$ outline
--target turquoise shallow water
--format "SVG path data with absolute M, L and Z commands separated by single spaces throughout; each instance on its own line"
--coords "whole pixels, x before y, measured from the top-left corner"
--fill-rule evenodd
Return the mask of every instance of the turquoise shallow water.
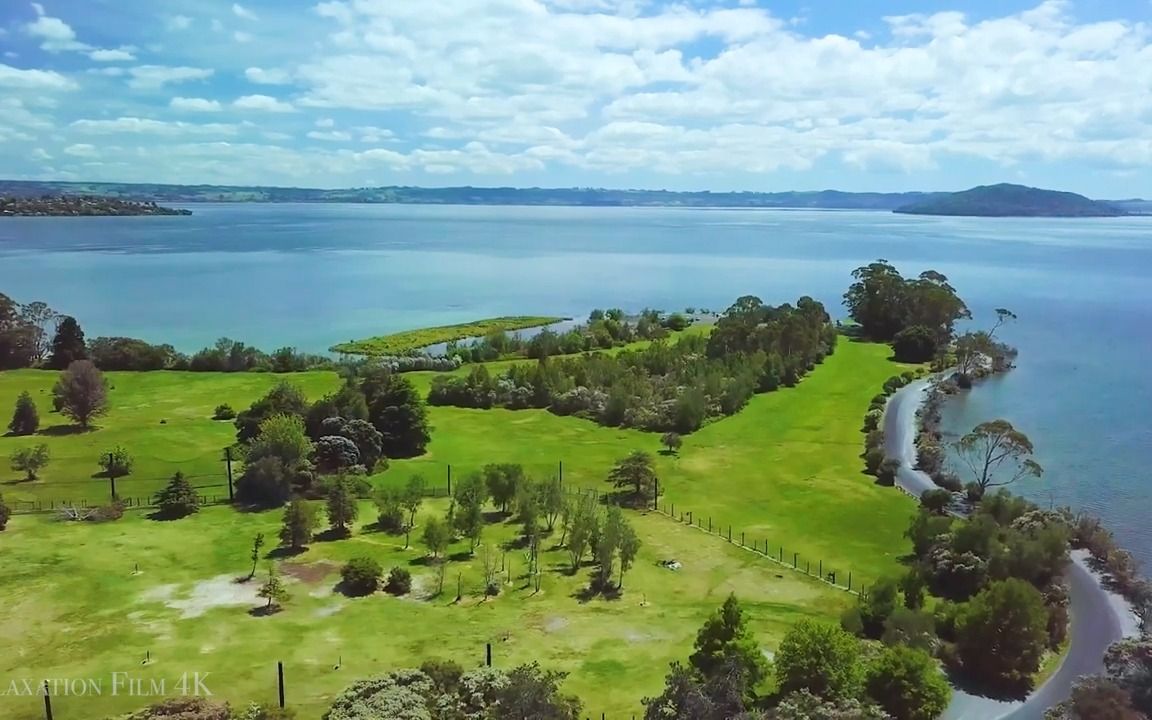
M 193 351 L 224 334 L 269 349 L 286 344 L 317 351 L 339 341 L 398 329 L 506 314 L 582 316 L 596 306 L 722 309 L 741 293 L 780 303 L 808 293 L 837 311 L 852 268 L 878 257 L 888 258 L 908 274 L 930 267 L 948 275 L 984 324 L 998 305 L 1012 308 L 1021 319 L 1000 334 L 1021 349 L 1018 369 L 981 387 L 949 408 L 947 425 L 955 433 L 991 416 L 1004 416 L 1031 435 L 1047 472 L 1043 480 L 1016 488 L 1040 501 L 1086 508 L 1105 517 L 1139 558 L 1152 563 L 1152 482 L 1152 384 L 1145 369 L 1152 348 L 1152 218 L 1070 220 L 933 218 L 862 212 L 340 205 L 202 205 L 189 217 L 101 218 L 21 218 L 0 220 L 0 290 L 22 301 L 39 299 L 79 318 L 88 335 L 131 335 Z

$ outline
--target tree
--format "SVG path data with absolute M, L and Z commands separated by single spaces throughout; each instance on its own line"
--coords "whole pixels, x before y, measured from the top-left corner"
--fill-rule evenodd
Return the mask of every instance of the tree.
M 349 535 L 350 531 L 349 527 L 356 519 L 358 515 L 358 504 L 347 477 L 340 476 L 332 483 L 328 492 L 326 509 L 331 529 L 336 536 L 345 537 Z
M 673 432 L 666 432 L 661 438 L 661 442 L 665 447 L 668 453 L 673 454 L 678 453 L 683 443 L 682 437 L 679 433 Z
M 562 513 L 565 505 L 565 498 L 563 490 L 558 479 L 553 478 L 539 487 L 539 498 L 540 508 L 544 515 L 547 531 L 552 531 L 558 518 Z
M 925 491 L 920 497 L 921 506 L 931 512 L 938 515 L 942 515 L 952 503 L 953 499 L 952 493 L 942 488 Z
M 481 475 L 477 473 L 472 473 L 457 483 L 453 495 L 455 502 L 456 511 L 453 517 L 453 529 L 470 540 L 470 548 L 473 552 L 482 534 L 484 522 L 482 507 L 487 497 L 487 489 Z
M 64 316 L 59 324 L 52 342 L 52 352 L 48 365 L 51 369 L 62 370 L 67 368 L 74 362 L 88 359 L 88 357 L 84 334 L 76 320 L 70 316 Z
M 858 268 L 851 273 L 855 281 L 844 295 L 844 303 L 853 319 L 860 325 L 867 336 L 876 341 L 890 341 L 905 325 L 907 317 L 907 283 L 893 265 L 882 259 L 867 265 Z
M 291 481 L 282 461 L 278 457 L 270 456 L 247 462 L 236 484 L 236 499 L 238 503 L 259 507 L 271 508 L 281 506 L 290 499 L 292 492 Z
M 902 645 L 930 652 L 934 651 L 938 643 L 934 616 L 928 613 L 901 607 L 897 607 L 885 621 L 883 633 L 880 638 L 885 645 Z
M 941 715 L 950 702 L 952 691 L 951 687 L 930 655 L 920 650 L 902 646 L 887 647 L 866 669 L 865 690 L 868 696 L 896 720 L 933 720 Z
M 378 377 L 366 378 L 363 389 L 368 405 L 370 423 L 381 433 L 383 454 L 390 458 L 406 458 L 423 454 L 430 439 L 430 428 L 423 399 L 409 380 L 397 374 L 385 373 Z
M 298 498 L 288 504 L 284 511 L 284 517 L 280 525 L 280 545 L 295 551 L 303 550 L 312 540 L 312 533 L 316 531 L 317 520 L 315 507 Z
M 6 295 L 0 292 L 0 370 L 27 367 L 31 366 L 37 358 L 36 331 L 21 317 L 20 306 Z
M 1070 698 L 1048 710 L 1045 715 L 1045 720 L 1147 720 L 1148 716 L 1134 707 L 1133 699 L 1125 689 L 1108 678 L 1099 676 L 1086 676 L 1077 681 L 1073 688 Z
M 749 684 L 739 665 L 732 665 L 708 678 L 702 678 L 694 668 L 684 666 L 678 662 L 673 662 L 665 681 L 665 689 L 659 697 L 642 699 L 645 708 L 644 720 L 733 720 L 745 718 Z
M 29 392 L 25 391 L 19 395 L 15 405 L 13 416 L 8 428 L 12 435 L 21 436 L 34 434 L 39 429 L 39 417 L 37 408 Z
M 789 694 L 773 709 L 766 715 L 766 720 L 892 720 L 891 716 L 872 703 L 862 703 L 856 699 L 847 699 L 827 700 L 816 696 L 805 690 Z
M 353 558 L 346 563 L 341 570 L 341 574 L 344 591 L 348 594 L 359 596 L 371 594 L 378 589 L 380 580 L 383 574 L 383 570 L 380 564 L 373 558 L 360 556 Z
M 29 330 L 33 363 L 38 364 L 47 357 L 52 348 L 52 339 L 49 334 L 48 327 L 54 323 L 58 324 L 61 317 L 59 313 L 51 309 L 46 303 L 39 301 L 34 301 L 20 307 L 19 313 L 20 319 Z
M 428 519 L 424 525 L 423 538 L 424 543 L 434 558 L 439 558 L 440 553 L 447 547 L 450 539 L 450 530 L 447 524 L 439 518 L 434 517 Z
M 569 523 L 568 534 L 568 555 L 572 562 L 572 573 L 580 569 L 580 564 L 584 559 L 584 555 L 592 544 L 593 539 L 600 534 L 600 515 L 597 509 L 595 500 L 589 494 L 579 498 L 573 503 L 572 518 Z
M 529 665 L 518 666 L 507 674 L 505 683 L 499 686 L 495 693 L 494 704 L 498 711 L 490 712 L 489 717 L 541 720 L 579 720 L 582 706 L 578 698 L 561 693 L 560 686 L 567 673 L 542 670 L 536 662 Z
M 400 499 L 400 504 L 409 515 L 405 525 L 408 535 L 414 526 L 416 515 L 423 502 L 426 486 L 424 478 L 418 474 L 413 474 L 408 481 Z M 406 548 L 409 543 L 406 535 Z
M 712 678 L 734 665 L 738 668 L 749 687 L 755 687 L 768 674 L 768 665 L 759 645 L 747 627 L 746 617 L 735 595 L 730 594 L 719 609 L 707 620 L 697 634 L 693 653 L 688 662 L 706 679 Z
M 269 457 L 276 457 L 286 469 L 292 469 L 307 461 L 313 451 L 313 445 L 305 433 L 302 419 L 298 415 L 278 414 L 266 418 L 259 424 L 259 433 L 248 445 L 245 459 L 248 464 Z
M 593 552 L 597 565 L 598 572 L 595 581 L 595 588 L 601 591 L 607 591 L 611 586 L 610 581 L 614 565 L 614 560 L 619 547 L 622 534 L 623 519 L 620 508 L 613 506 L 608 509 L 605 521 L 596 536 L 593 545 Z
M 87 430 L 92 420 L 104 414 L 107 409 L 107 384 L 101 372 L 89 360 L 75 360 L 63 371 L 53 389 L 53 395 L 61 413 Z
M 349 419 L 340 429 L 339 434 L 353 442 L 358 450 L 359 458 L 359 463 L 365 467 L 368 473 L 379 472 L 387 468 L 387 462 L 382 450 L 383 438 L 379 431 L 364 419 Z
M 864 632 L 868 637 L 879 638 L 884 629 L 884 623 L 897 607 L 898 599 L 897 583 L 889 578 L 883 578 L 868 588 L 868 592 L 859 596 L 858 605 Z
M 252 548 L 250 553 L 250 557 L 252 565 L 249 575 L 247 579 L 250 580 L 254 577 L 258 561 L 260 557 L 261 550 L 265 541 L 263 533 L 257 533 L 254 538 Z
M 114 480 L 131 474 L 134 464 L 134 460 L 127 450 L 120 446 L 116 446 L 115 448 L 103 454 L 98 461 L 98 465 L 102 469 L 104 477 Z
M 784 637 L 774 659 L 777 683 L 782 692 L 787 693 L 805 689 L 822 698 L 842 698 L 853 697 L 858 693 L 862 680 L 862 669 L 859 663 L 860 645 L 856 638 L 837 626 L 803 620 L 793 626 Z
M 1113 644 L 1106 652 L 1104 662 L 1108 677 L 1131 694 L 1134 707 L 1141 712 L 1152 716 L 1152 638 L 1146 634 L 1138 639 L 1129 639 Z
M 899 582 L 899 586 L 904 598 L 904 605 L 907 609 L 918 610 L 923 607 L 925 598 L 925 579 L 919 568 L 913 567 L 902 576 Z
M 378 513 L 377 526 L 382 531 L 390 533 L 397 533 L 409 526 L 405 521 L 404 510 L 402 503 L 404 493 L 392 487 L 384 487 L 376 494 L 376 502 Z
M 157 494 L 155 500 L 160 518 L 178 519 L 199 511 L 199 498 L 191 484 L 181 471 L 177 471 L 170 480 L 167 486 Z
M 896 361 L 908 363 L 923 363 L 931 361 L 937 354 L 939 338 L 937 333 L 928 328 L 921 325 L 914 325 L 903 329 L 895 335 L 891 343 Z
M 385 586 L 385 590 L 391 594 L 396 595 L 406 595 L 411 591 L 412 585 L 412 577 L 410 571 L 406 568 L 398 566 L 394 566 L 390 571 Z
M 2 495 L 0 495 L 0 531 L 5 530 L 12 513 L 8 505 L 5 503 Z
M 1008 321 L 1013 321 L 1017 319 L 1017 315 L 1008 309 L 1006 308 L 996 308 L 995 312 L 997 316 L 997 319 L 991 330 L 987 333 L 990 339 L 994 337 L 996 331 Z
M 290 596 L 275 569 L 274 565 L 270 563 L 268 571 L 268 577 L 257 593 L 258 597 L 264 598 L 268 601 L 265 609 L 270 612 L 275 610 L 282 604 L 288 600 Z
M 517 464 L 487 464 L 482 470 L 482 474 L 489 493 L 494 503 L 500 506 L 502 513 L 508 513 L 508 504 L 516 498 L 521 485 L 525 479 L 523 467 Z
M 307 400 L 299 388 L 286 382 L 280 382 L 263 397 L 255 402 L 246 410 L 240 412 L 233 423 L 237 429 L 237 442 L 244 443 L 250 441 L 261 433 L 261 424 L 267 419 L 275 415 L 294 415 L 302 418 L 308 408 Z
M 351 439 L 338 435 L 330 435 L 321 437 L 314 443 L 313 457 L 317 470 L 323 473 L 334 473 L 343 471 L 360 463 L 360 455 L 358 447 Z
M 1048 639 L 1048 617 L 1042 594 L 1028 582 L 1014 578 L 991 583 L 968 603 L 957 620 L 957 648 L 966 672 L 995 686 L 1016 686 L 1026 682 L 1039 668 Z
M 642 451 L 635 451 L 624 458 L 616 462 L 609 475 L 608 479 L 614 486 L 623 490 L 625 496 L 633 505 L 643 506 L 652 501 L 655 490 L 657 480 L 652 456 Z
M 974 479 L 983 493 L 992 487 L 1008 485 L 1024 477 L 1039 477 L 1043 471 L 1040 465 L 1032 459 L 1033 445 L 1025 433 L 1016 430 L 1008 420 L 999 419 L 979 424 L 953 445 L 959 457 L 972 470 Z
M 26 480 L 30 482 L 37 480 L 37 473 L 47 465 L 50 459 L 49 450 L 46 444 L 37 445 L 17 449 L 10 455 L 10 466 L 12 470 L 26 473 Z

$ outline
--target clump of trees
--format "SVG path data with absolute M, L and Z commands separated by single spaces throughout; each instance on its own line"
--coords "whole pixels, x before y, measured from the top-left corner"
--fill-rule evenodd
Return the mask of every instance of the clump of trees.
M 361 556 L 352 558 L 341 569 L 342 586 L 345 593 L 354 596 L 360 596 L 372 594 L 379 588 L 380 580 L 383 574 L 383 570 L 378 561 L 369 557 Z
M 471 718 L 532 718 L 536 720 L 579 720 L 582 707 L 579 700 L 559 691 L 566 674 L 544 670 L 537 664 L 523 665 L 507 671 L 487 666 L 466 671 L 452 661 L 425 661 L 421 669 L 396 670 L 384 675 L 355 682 L 338 695 L 324 717 L 328 720 L 375 720 L 379 718 L 402 718 L 443 717 L 443 708 L 452 708 L 452 717 Z
M 835 348 L 836 333 L 822 305 L 808 297 L 801 298 L 796 305 L 766 306 L 757 297 L 741 297 L 719 320 L 710 337 L 687 336 L 672 344 L 657 340 L 645 349 L 622 352 L 612 356 L 596 353 L 581 356 L 557 358 L 544 354 L 536 365 L 517 364 L 494 378 L 483 364 L 472 369 L 467 376 L 440 376 L 434 379 L 428 398 L 430 404 L 482 408 L 501 406 L 512 409 L 545 408 L 559 415 L 576 415 L 610 426 L 634 427 L 654 431 L 689 433 L 698 429 L 709 419 L 739 412 L 753 394 L 793 385 Z
M 295 499 L 287 505 L 283 516 L 279 537 L 281 547 L 285 547 L 294 552 L 302 551 L 311 542 L 318 523 L 316 508 L 302 499 Z
M 746 618 L 734 596 L 730 596 L 721 608 L 701 629 L 687 667 L 674 661 L 662 696 L 645 699 L 645 720 L 666 720 L 683 717 L 714 718 L 751 717 L 766 701 L 775 703 L 762 717 L 780 720 L 801 720 L 809 718 L 851 718 L 859 720 L 932 720 L 948 706 L 952 689 L 929 653 L 906 645 L 891 645 L 876 653 L 866 653 L 859 640 L 838 627 L 805 620 L 792 627 L 781 642 L 770 667 L 760 647 L 748 629 Z M 756 688 L 773 671 L 779 694 L 774 698 L 757 698 Z

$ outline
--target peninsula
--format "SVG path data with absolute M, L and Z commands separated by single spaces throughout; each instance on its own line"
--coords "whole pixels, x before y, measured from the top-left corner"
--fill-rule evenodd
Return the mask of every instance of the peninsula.
M 0 197 L 0 216 L 110 216 L 191 215 L 192 211 L 185 209 L 176 209 L 160 206 L 154 201 L 139 201 L 119 198 L 82 195 L 60 195 L 56 196 L 26 197 Z
M 989 186 L 980 186 L 961 192 L 934 196 L 894 209 L 894 213 L 923 215 L 1001 217 L 1113 217 L 1127 215 L 1125 211 L 1109 203 L 1092 200 L 1079 194 L 1041 189 L 1019 185 L 1003 183 Z

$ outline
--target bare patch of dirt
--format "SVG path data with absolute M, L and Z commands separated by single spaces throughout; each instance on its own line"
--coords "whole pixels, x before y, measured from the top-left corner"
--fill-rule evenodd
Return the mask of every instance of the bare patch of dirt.
M 318 618 L 324 618 L 333 615 L 343 609 L 345 603 L 340 602 L 322 607 L 318 609 L 314 612 L 314 616 Z
M 219 607 L 253 605 L 262 601 L 257 597 L 258 585 L 254 583 L 248 584 L 237 584 L 231 575 L 221 575 L 195 584 L 189 589 L 181 591 L 174 585 L 166 585 L 155 587 L 142 594 L 141 599 L 147 602 L 161 602 L 168 607 L 180 611 L 182 619 L 197 617 L 212 609 Z
M 549 633 L 554 633 L 559 632 L 568 627 L 569 623 L 567 618 L 560 616 L 553 616 L 546 619 L 544 623 L 544 630 Z
M 284 574 L 292 577 L 308 585 L 315 585 L 322 582 L 327 577 L 338 569 L 337 564 L 327 561 L 320 561 L 311 563 L 281 563 L 281 569 Z

